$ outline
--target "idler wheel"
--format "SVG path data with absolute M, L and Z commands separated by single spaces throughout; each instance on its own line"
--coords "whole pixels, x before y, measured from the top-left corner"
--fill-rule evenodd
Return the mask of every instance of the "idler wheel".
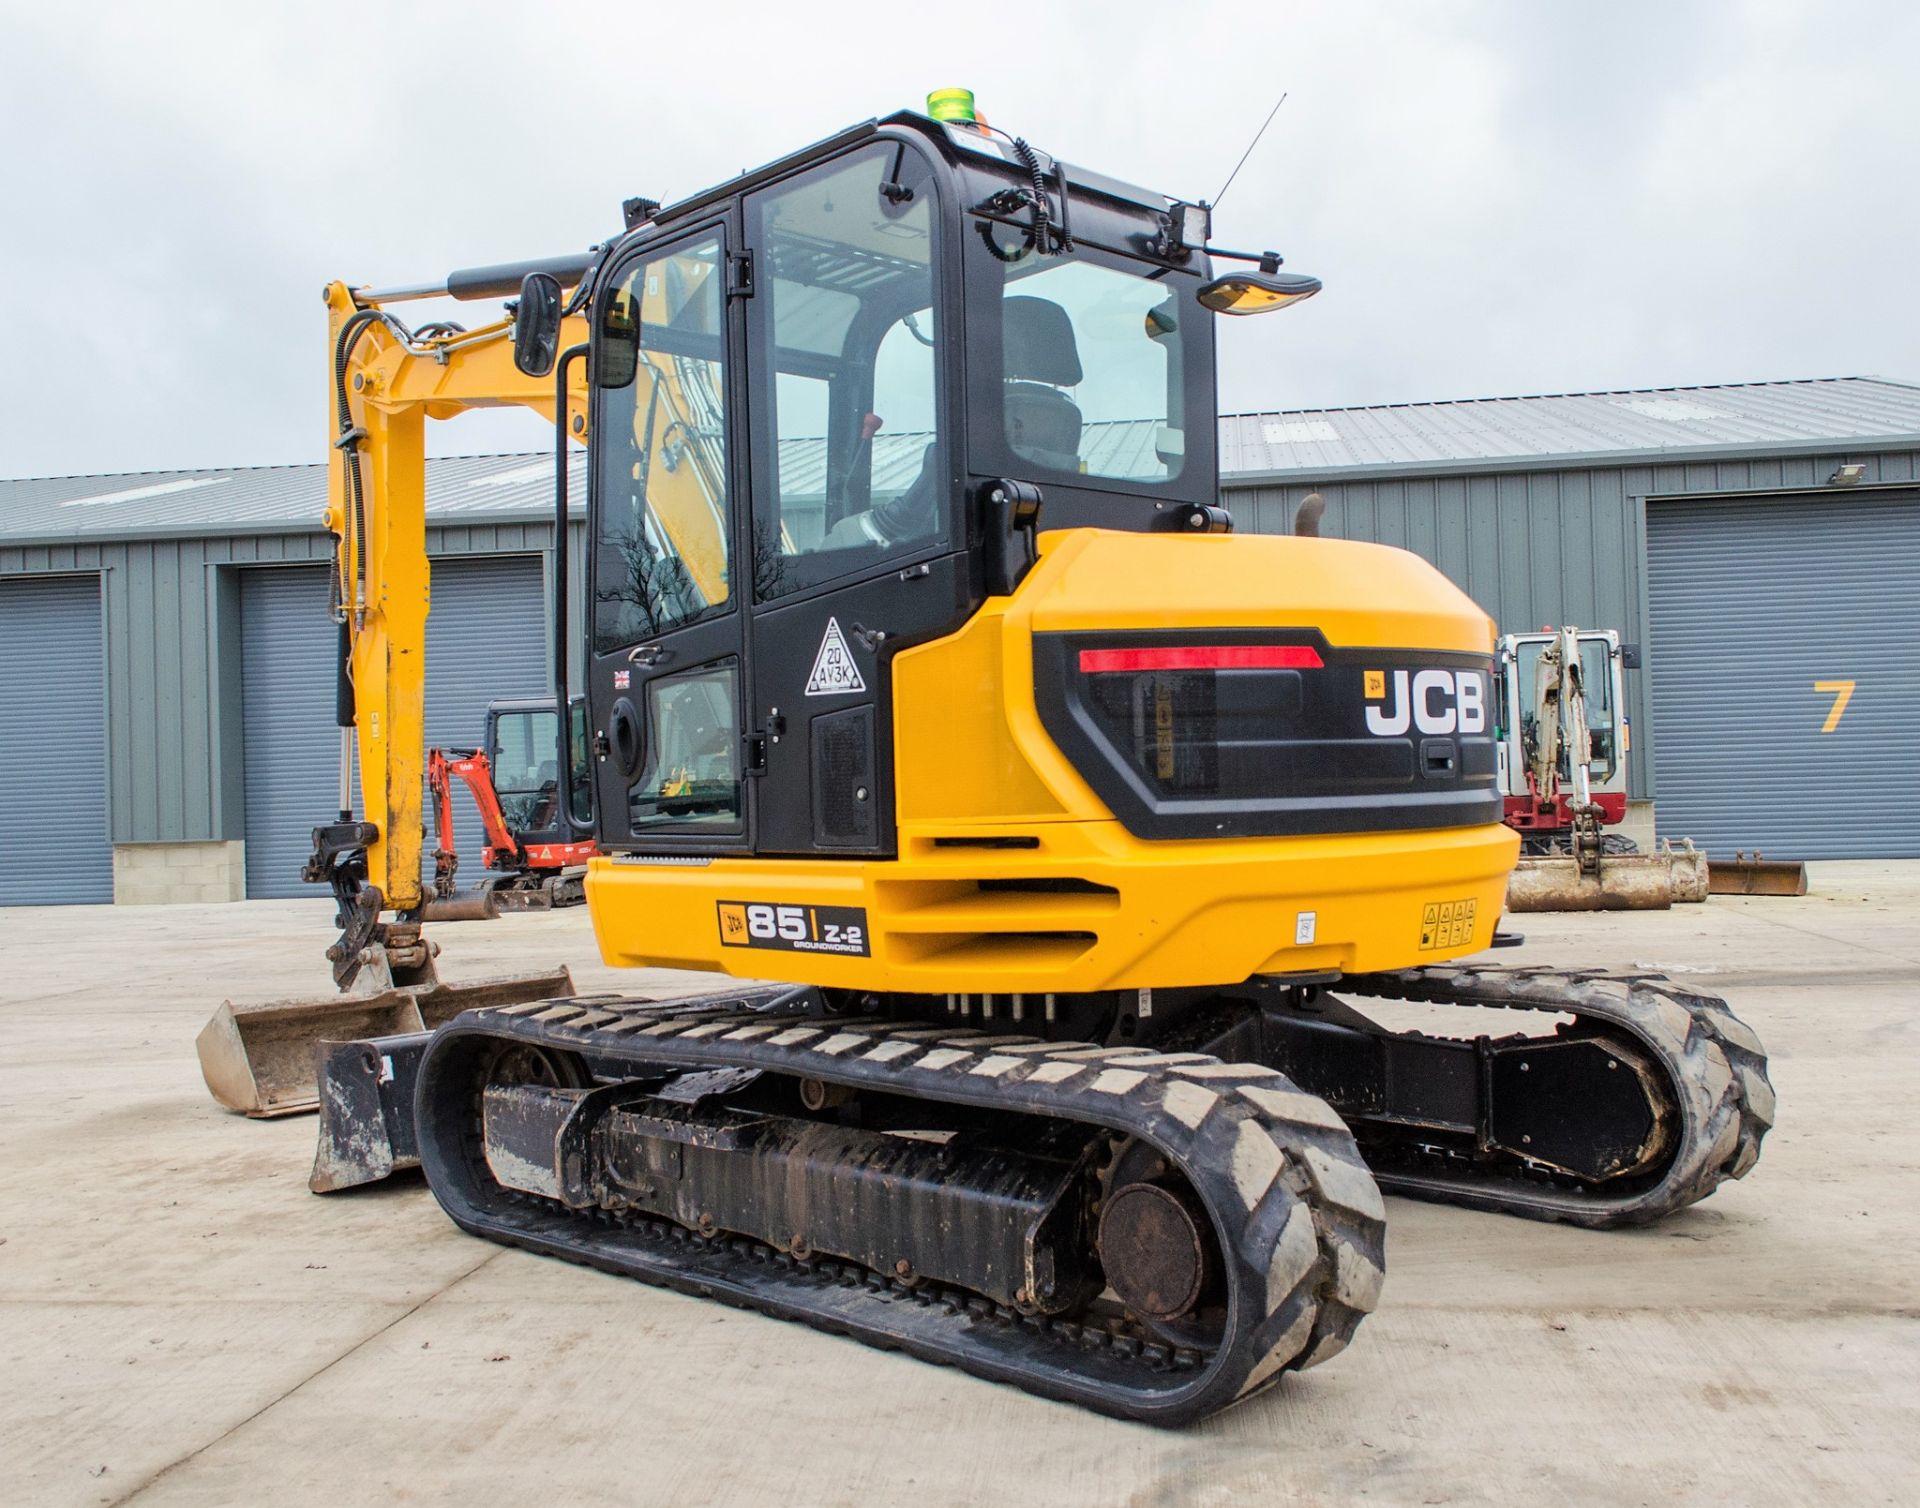
M 1098 1250 L 1107 1280 L 1120 1300 L 1140 1318 L 1162 1324 L 1186 1318 L 1200 1305 L 1218 1268 L 1211 1224 L 1190 1192 L 1158 1183 L 1134 1182 L 1114 1190 L 1105 1200 L 1098 1231 Z
M 590 1088 L 592 1078 L 584 1062 L 576 1054 L 531 1043 L 504 1040 L 494 1050 L 488 1062 L 484 1082 L 493 1085 L 536 1085 L 547 1088 Z

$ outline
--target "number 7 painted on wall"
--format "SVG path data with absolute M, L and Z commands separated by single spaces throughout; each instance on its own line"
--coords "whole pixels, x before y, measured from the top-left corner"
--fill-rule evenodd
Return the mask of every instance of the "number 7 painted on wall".
M 1816 692 L 1832 694 L 1835 698 L 1820 731 L 1825 734 L 1836 730 L 1854 692 L 1857 682 L 1853 680 L 1814 681 L 1813 688 Z

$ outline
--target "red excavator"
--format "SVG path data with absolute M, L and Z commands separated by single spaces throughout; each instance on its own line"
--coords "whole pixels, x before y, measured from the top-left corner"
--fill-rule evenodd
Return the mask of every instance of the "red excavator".
M 499 910 L 544 910 L 583 903 L 585 863 L 597 849 L 591 840 L 577 841 L 574 826 L 565 820 L 569 806 L 578 824 L 591 823 L 590 798 L 585 776 L 585 699 L 574 698 L 571 705 L 571 768 L 564 785 L 554 757 L 558 742 L 553 699 L 498 699 L 488 706 L 483 749 L 429 749 L 427 775 L 435 819 L 434 891 L 441 900 L 455 899 L 458 858 L 453 830 L 452 780 L 465 783 L 484 825 L 483 866 L 490 872 L 472 894 L 475 917 L 493 915 Z

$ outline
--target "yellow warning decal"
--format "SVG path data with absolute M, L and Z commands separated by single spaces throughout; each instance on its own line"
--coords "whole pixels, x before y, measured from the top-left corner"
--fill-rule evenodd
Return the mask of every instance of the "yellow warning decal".
M 1423 911 L 1419 948 L 1424 951 L 1464 947 L 1473 941 L 1477 901 L 1471 898 L 1426 904 Z
M 1366 699 L 1379 699 L 1385 696 L 1385 672 L 1381 670 L 1366 670 L 1364 674 L 1364 690 Z

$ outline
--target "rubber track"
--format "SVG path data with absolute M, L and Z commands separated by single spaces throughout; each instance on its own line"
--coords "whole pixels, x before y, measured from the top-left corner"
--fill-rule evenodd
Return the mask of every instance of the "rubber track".
M 778 991 L 663 1002 L 599 998 L 540 1002 L 469 1012 L 440 1031 L 422 1064 L 418 1108 L 423 1167 L 441 1205 L 468 1232 L 786 1317 L 1122 1417 L 1173 1425 L 1192 1422 L 1340 1352 L 1379 1297 L 1384 1259 L 1384 1205 L 1349 1131 L 1330 1107 L 1266 1066 L 1225 1063 L 1198 1053 L 1161 1053 L 878 1019 L 813 1017 L 768 1011 Z M 577 1212 L 528 1196 L 509 1196 L 488 1174 L 476 1131 L 475 1039 L 506 1037 L 588 1056 L 601 1078 L 632 1067 L 748 1067 L 930 1099 L 1096 1124 L 1150 1142 L 1189 1178 L 1217 1226 L 1230 1277 L 1226 1338 L 1212 1354 L 1174 1353 L 1087 1322 L 1016 1316 L 979 1298 L 912 1291 L 839 1261 L 807 1263 L 748 1240 L 700 1238 L 656 1220 Z
M 1674 1151 L 1657 1180 L 1618 1194 L 1574 1184 L 1464 1170 L 1456 1175 L 1375 1168 L 1381 1186 L 1396 1193 L 1488 1210 L 1597 1228 L 1648 1224 L 1710 1195 L 1723 1181 L 1743 1177 L 1756 1162 L 1762 1140 L 1775 1119 L 1775 1100 L 1760 1039 L 1718 996 L 1684 990 L 1658 974 L 1455 966 L 1347 976 L 1335 988 L 1338 993 L 1429 1003 L 1565 1013 L 1627 1036 L 1651 1055 L 1670 1085 L 1679 1129 Z

